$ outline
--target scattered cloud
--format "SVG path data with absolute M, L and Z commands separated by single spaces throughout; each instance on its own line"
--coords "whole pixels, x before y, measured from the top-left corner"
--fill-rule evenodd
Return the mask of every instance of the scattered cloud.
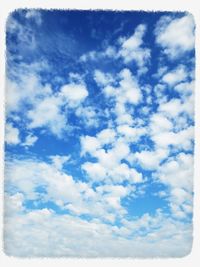
M 6 123 L 5 130 L 5 140 L 7 144 L 12 145 L 16 145 L 20 143 L 20 139 L 19 132 L 18 128 L 15 127 L 11 124 L 13 123 Z
M 31 134 L 29 134 L 25 137 L 27 138 L 25 140 L 23 144 L 22 142 L 22 145 L 27 147 L 28 146 L 33 146 L 38 139 L 38 137 Z
M 169 16 L 163 16 L 157 23 L 155 30 L 156 41 L 158 45 L 160 45 L 163 49 L 163 51 L 170 59 L 177 58 L 187 52 L 191 51 L 194 47 L 194 27 L 195 27 L 193 18 L 191 14 L 187 14 L 179 18 L 173 18 Z
M 126 39 L 127 38 L 122 38 L 120 39 L 121 47 L 119 51 L 119 56 L 122 57 L 125 63 L 130 63 L 128 62 L 134 61 L 139 68 L 144 67 L 147 62 L 149 61 L 150 57 L 150 49 L 144 47 L 143 40 L 142 40 L 147 29 L 146 25 L 142 24 L 139 24 L 141 25 L 137 26 L 132 36 Z
M 82 12 L 80 21 L 74 18 L 80 11 L 71 12 L 28 10 L 17 10 L 10 15 L 7 22 L 7 75 L 6 79 L 5 172 L 5 194 L 4 243 L 5 251 L 8 255 L 24 257 L 61 257 L 182 257 L 190 252 L 192 244 L 193 178 L 194 122 L 194 84 L 195 80 L 194 35 L 194 24 L 192 16 L 187 13 L 143 13 L 126 12 L 126 22 L 122 13 L 114 12 L 104 13 L 92 12 L 89 16 Z M 47 25 L 54 23 L 50 33 Z M 116 30 L 116 25 L 120 25 L 120 29 Z M 151 25 L 148 24 L 151 15 Z M 94 37 L 98 32 L 98 38 Z

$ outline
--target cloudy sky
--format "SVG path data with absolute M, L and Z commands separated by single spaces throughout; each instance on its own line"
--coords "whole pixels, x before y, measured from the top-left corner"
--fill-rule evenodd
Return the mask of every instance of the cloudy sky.
M 193 102 L 194 98 L 194 18 L 188 13 L 163 12 L 157 13 L 134 12 L 46 11 L 30 10 L 16 10 L 9 16 L 6 27 L 7 37 L 6 113 L 5 138 L 5 198 L 4 243 L 5 252 L 9 255 L 27 257 L 160 257 L 180 257 L 189 253 L 192 245 L 193 168 L 194 132 Z

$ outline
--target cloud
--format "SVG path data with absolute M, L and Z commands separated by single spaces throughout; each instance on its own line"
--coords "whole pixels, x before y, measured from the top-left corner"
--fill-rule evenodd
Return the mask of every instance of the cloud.
M 158 147 L 165 148 L 170 145 L 174 147 L 175 149 L 192 150 L 193 145 L 194 133 L 194 127 L 192 126 L 189 127 L 176 133 L 172 132 L 167 132 L 159 133 L 155 135 L 152 136 L 152 139 Z
M 108 85 L 114 81 L 113 77 L 109 74 L 106 73 L 106 74 L 99 70 L 95 70 L 94 75 L 94 79 L 96 83 L 100 86 L 102 86 L 100 85 L 104 86 Z
M 191 191 L 192 189 L 192 184 L 193 170 L 194 169 L 189 166 L 193 166 L 193 156 L 190 154 L 186 154 L 182 152 L 176 156 L 168 159 L 158 170 L 158 176 L 161 181 L 162 182 L 172 187 L 180 187 L 186 190 L 187 192 L 187 190 Z
M 125 64 L 129 64 L 134 61 L 138 68 L 138 74 L 143 74 L 148 70 L 146 66 L 151 56 L 150 49 L 144 46 L 143 38 L 146 32 L 147 28 L 145 24 L 141 24 L 136 27 L 133 35 L 129 37 L 124 37 L 120 36 L 113 46 L 109 45 L 105 48 L 98 51 L 94 50 L 88 52 L 84 54 L 80 57 L 80 62 L 87 63 L 85 62 L 91 61 L 96 62 L 100 60 L 111 60 L 116 59 L 114 60 L 122 59 Z M 102 76 L 102 73 L 96 70 L 95 75 L 95 79 L 97 83 L 101 84 L 102 82 L 104 83 L 112 80 L 112 78 L 106 75 Z
M 91 157 L 95 158 L 98 162 L 92 162 L 88 161 L 82 164 L 82 168 L 93 182 L 100 181 L 112 181 L 113 184 L 119 183 L 123 183 L 124 180 L 131 184 L 143 182 L 143 178 L 142 174 L 138 172 L 132 167 L 130 167 L 126 164 L 120 161 L 125 160 L 129 157 L 130 150 L 129 146 L 126 142 L 125 138 L 117 137 L 116 133 L 111 129 L 105 129 L 98 133 L 96 137 L 86 136 L 81 138 L 81 144 L 82 148 L 81 153 L 83 155 L 89 153 Z M 108 148 L 103 149 L 105 145 L 112 145 Z M 130 143 L 130 135 L 127 139 Z M 135 141 L 137 140 L 133 135 L 134 140 Z
M 130 63 L 128 62 L 134 61 L 140 69 L 142 67 L 147 63 L 150 58 L 150 49 L 144 47 L 143 44 L 143 40 L 142 40 L 146 31 L 146 25 L 142 24 L 141 24 L 140 25 L 136 27 L 134 34 L 130 37 L 126 39 L 127 38 L 121 38 L 121 47 L 119 51 L 119 56 L 122 57 L 125 63 Z
M 41 25 L 42 21 L 42 17 L 41 12 L 40 12 L 36 10 L 30 9 L 31 10 L 27 10 L 25 16 L 25 18 L 29 19 L 35 22 L 37 25 Z
M 43 257 L 47 256 L 52 257 L 117 257 L 137 257 L 141 258 L 152 257 L 182 257 L 190 252 L 192 243 L 191 236 L 191 229 L 190 225 L 179 222 L 166 217 L 158 211 L 154 217 L 146 213 L 139 219 L 133 221 L 123 220 L 123 226 L 114 226 L 110 224 L 105 224 L 97 219 L 87 221 L 69 214 L 63 215 L 56 215 L 52 210 L 44 209 L 26 212 L 19 209 L 18 214 L 14 213 L 11 217 L 6 217 L 4 229 L 5 233 L 5 251 L 8 255 L 24 257 Z M 117 195 L 123 195 L 124 193 L 119 186 L 115 191 Z M 116 205 L 110 198 L 109 205 Z M 103 189 L 109 193 L 109 188 Z M 131 234 L 134 238 L 130 238 Z M 137 233 L 137 238 L 134 234 Z M 16 206 L 15 202 L 12 203 Z M 157 248 L 155 251 L 155 245 Z
M 76 115 L 80 120 L 85 127 L 92 128 L 96 128 L 98 127 L 100 123 L 99 112 L 96 107 L 88 105 L 80 105 L 76 108 L 75 113 Z
M 15 127 L 11 124 L 13 123 L 6 123 L 5 128 L 5 142 L 10 145 L 16 145 L 20 143 L 20 139 L 19 132 L 18 128 Z
M 106 169 L 99 163 L 86 162 L 82 165 L 82 169 L 86 171 L 87 175 L 94 181 L 101 181 L 105 180 L 106 176 Z
M 146 134 L 146 129 L 141 127 L 140 128 L 138 127 L 139 128 L 130 127 L 129 125 L 125 124 L 121 125 L 120 124 L 117 128 L 118 133 L 122 135 L 125 139 L 127 143 L 128 142 L 132 143 L 137 142 L 142 135 Z
M 52 162 L 56 169 L 60 170 L 62 169 L 64 164 L 68 162 L 70 160 L 70 156 L 66 156 L 54 155 L 55 156 L 50 156 L 50 158 Z
M 67 120 L 65 116 L 61 113 L 60 108 L 61 106 L 60 99 L 52 96 L 53 97 L 46 97 L 46 98 L 35 105 L 35 108 L 28 111 L 27 116 L 27 117 L 30 121 L 29 125 L 28 123 L 28 128 L 30 129 L 44 127 L 48 127 L 52 133 L 59 137 L 62 135 L 62 132 L 66 127 Z
M 118 86 L 106 85 L 103 89 L 103 93 L 106 98 L 110 101 L 114 101 L 115 105 L 113 109 L 112 107 L 111 113 L 112 111 L 116 117 L 116 122 L 118 125 L 125 124 L 131 125 L 133 124 L 133 120 L 131 114 L 129 114 L 131 110 L 132 109 L 128 110 L 127 105 L 129 104 L 133 106 L 135 106 L 139 104 L 142 100 L 143 96 L 140 88 L 138 83 L 138 79 L 133 75 L 129 69 L 125 68 L 121 70 L 121 72 L 116 76 L 116 80 L 118 80 Z
M 31 134 L 28 134 L 25 139 L 24 143 L 22 143 L 22 146 L 27 146 L 25 147 L 29 146 L 33 146 L 38 139 L 38 137 Z
M 190 215 L 191 215 L 192 211 L 192 204 L 193 184 L 192 180 L 193 174 L 193 168 L 190 167 L 193 166 L 193 155 L 181 152 L 176 156 L 167 159 L 167 161 L 159 167 L 156 176 L 162 183 L 167 185 L 170 189 L 170 193 L 168 199 L 170 208 L 173 216 L 180 219 L 185 218 Z
M 147 170 L 156 170 L 163 159 L 167 158 L 169 152 L 165 149 L 159 149 L 155 151 L 144 151 L 144 150 L 140 152 L 136 152 L 135 155 L 136 160 L 139 162 L 140 166 Z
M 5 184 L 6 192 L 14 192 L 12 193 L 20 192 L 24 196 L 24 201 L 34 201 L 34 203 L 41 203 L 48 206 L 48 202 L 52 202 L 63 211 L 77 215 L 84 215 L 84 214 L 98 218 L 103 221 L 115 221 L 116 217 L 121 216 L 126 210 L 121 206 L 121 202 L 122 195 L 117 196 L 115 191 L 118 185 L 112 187 L 113 192 L 110 190 L 109 197 L 116 200 L 118 204 L 118 209 L 115 209 L 112 204 L 112 208 L 106 204 L 108 202 L 108 195 L 102 191 L 97 189 L 100 187 L 98 185 L 94 190 L 93 185 L 92 176 L 94 176 L 94 181 L 102 180 L 104 174 L 100 165 L 96 164 L 86 163 L 82 165 L 82 168 L 86 170 L 90 175 L 90 179 L 87 183 L 82 181 L 76 177 L 75 178 L 68 174 L 66 170 L 68 170 L 67 165 L 63 168 L 64 164 L 69 160 L 69 156 L 63 156 L 55 155 L 50 157 L 51 163 L 46 162 L 33 159 L 9 159 L 6 163 L 6 175 Z M 125 192 L 129 193 L 131 192 L 124 187 Z M 42 192 L 37 188 L 43 188 Z M 122 190 L 123 185 L 119 186 Z
M 106 128 L 108 129 L 105 129 L 101 131 L 97 134 L 97 137 L 99 141 L 102 144 L 100 145 L 110 144 L 114 143 L 116 139 L 116 132 L 112 129 Z
M 6 109 L 8 116 L 13 112 L 19 112 L 21 108 L 25 105 L 34 105 L 37 101 L 37 100 L 42 98 L 47 97 L 52 94 L 52 90 L 50 85 L 48 84 L 42 85 L 40 79 L 39 75 L 35 72 L 35 67 L 39 72 L 40 68 L 44 67 L 44 62 L 39 62 L 41 63 L 36 64 L 36 66 L 33 65 L 28 67 L 29 66 L 20 66 L 20 71 L 16 70 L 14 74 L 18 77 L 17 81 L 12 79 L 12 80 L 8 79 L 6 83 L 6 94 L 5 98 L 6 104 Z
M 188 75 L 186 70 L 184 66 L 183 65 L 179 65 L 176 69 L 172 71 L 167 73 L 162 77 L 162 81 L 166 83 L 170 86 L 173 86 L 181 82 L 184 82 L 186 79 Z
M 73 84 L 68 84 L 63 86 L 60 90 L 60 92 L 59 96 L 62 100 L 62 101 L 67 103 L 69 107 L 74 108 L 78 106 L 81 102 L 83 102 L 88 95 L 88 92 L 86 86 L 82 84 L 75 84 L 71 83 Z
M 151 133 L 153 134 L 157 134 L 163 132 L 167 132 L 171 130 L 172 130 L 173 126 L 172 122 L 161 113 L 155 113 L 151 116 L 150 121 L 150 125 Z M 162 106 L 161 104 L 161 108 L 162 110 Z
M 88 52 L 80 56 L 80 62 L 85 63 L 88 61 L 96 61 L 104 59 L 117 59 L 119 57 L 117 53 L 117 48 L 114 46 L 109 45 L 102 51 L 103 50 L 98 51 L 94 50 Z
M 194 27 L 195 27 L 193 18 L 191 14 L 187 14 L 187 15 L 174 19 L 168 16 L 163 16 L 157 23 L 155 30 L 156 41 L 158 45 L 159 45 L 164 49 L 163 52 L 171 59 L 175 59 L 187 52 L 191 51 L 194 47 Z
M 11 16 L 8 20 L 8 73 L 6 89 L 6 143 L 12 145 L 22 144 L 20 151 L 9 145 L 5 161 L 5 210 L 4 241 L 6 254 L 15 256 L 90 257 L 181 257 L 190 252 L 192 244 L 193 166 L 194 128 L 193 122 L 194 108 L 194 59 L 188 57 L 193 48 L 193 20 L 190 15 L 177 13 L 171 16 L 162 16 L 156 25 L 157 14 L 152 21 L 155 26 L 155 42 L 161 49 L 153 47 L 152 33 L 148 29 L 145 20 L 133 26 L 133 34 L 126 35 L 128 19 L 121 29 L 121 37 L 116 30 L 112 38 L 101 40 L 93 39 L 90 50 L 77 59 L 82 51 L 73 51 L 63 70 L 63 61 L 58 60 L 55 67 L 54 47 L 42 54 L 45 60 L 39 60 L 41 41 L 35 30 L 40 28 L 42 36 L 46 36 L 43 20 L 47 18 L 47 23 L 50 14 L 44 16 L 35 10 L 24 11 L 17 16 Z M 66 46 L 67 27 L 63 34 L 59 24 L 55 24 L 52 34 L 48 35 L 48 42 L 56 41 L 59 45 L 58 50 Z M 41 150 L 41 144 L 48 134 L 56 151 L 48 154 L 52 149 Z M 75 31 L 71 38 L 81 43 L 81 36 Z M 141 74 L 146 73 L 151 64 L 152 68 L 152 79 Z M 83 28 L 84 38 L 91 37 L 90 33 Z M 170 59 L 163 66 L 164 54 Z M 27 55 L 31 55 L 31 64 L 26 63 Z M 93 24 L 93 32 L 97 30 L 97 25 Z M 11 40 L 16 40 L 16 45 L 11 44 Z M 170 62 L 180 58 L 180 62 Z M 156 53 L 156 59 L 150 56 Z M 27 46 L 30 38 L 30 48 Z M 87 45 L 80 49 L 87 49 Z M 59 28 L 60 32 L 54 31 Z
M 159 107 L 159 111 L 169 118 L 172 118 L 177 117 L 183 113 L 187 113 L 189 117 L 193 118 L 194 108 L 194 101 L 193 94 L 186 99 L 184 99 L 184 102 L 182 101 L 178 98 L 174 98 L 167 102 L 162 103 Z
M 96 137 L 88 136 L 82 136 L 80 140 L 81 142 L 81 152 L 83 156 L 86 153 L 92 154 L 98 150 L 101 146 L 99 141 Z
M 179 92 L 182 97 L 185 97 L 183 96 L 187 97 L 193 93 L 194 91 L 194 81 L 190 81 L 192 82 L 182 82 L 175 86 L 174 89 L 175 91 Z

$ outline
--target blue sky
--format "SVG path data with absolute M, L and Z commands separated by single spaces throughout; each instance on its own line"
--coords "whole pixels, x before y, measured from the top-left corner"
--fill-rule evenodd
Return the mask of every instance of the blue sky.
M 182 12 L 157 12 L 69 11 L 29 10 L 16 10 L 8 18 L 6 28 L 7 61 L 6 80 L 5 170 L 5 250 L 8 255 L 31 257 L 43 256 L 58 257 L 180 257 L 189 253 L 192 243 L 193 164 L 194 136 L 194 116 L 193 112 L 195 55 L 194 50 L 194 21 L 190 14 Z

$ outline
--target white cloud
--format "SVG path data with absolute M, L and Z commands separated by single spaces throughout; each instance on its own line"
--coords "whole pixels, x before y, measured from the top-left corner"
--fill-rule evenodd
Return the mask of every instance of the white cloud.
M 177 68 L 170 72 L 168 72 L 162 77 L 162 81 L 168 84 L 169 86 L 173 86 L 181 82 L 184 82 L 186 79 L 188 75 L 186 70 L 184 66 L 183 65 L 179 65 Z
M 150 57 L 150 49 L 143 47 L 143 38 L 146 31 L 146 27 L 144 24 L 140 24 L 142 25 L 137 26 L 133 35 L 130 37 L 126 39 L 127 38 L 121 38 L 121 47 L 119 51 L 119 56 L 121 56 L 126 64 L 134 60 L 138 67 L 143 67 L 148 61 Z
M 66 128 L 66 124 L 67 120 L 65 116 L 61 114 L 60 107 L 61 106 L 60 99 L 52 96 L 53 97 L 47 97 L 35 105 L 35 108 L 28 111 L 27 116 L 30 121 L 29 125 L 28 126 L 29 128 L 48 127 L 52 133 L 60 137 L 62 134 L 63 129 Z
M 177 156 L 171 159 L 169 158 L 166 163 L 162 164 L 163 165 L 159 167 L 157 176 L 159 180 L 163 183 L 168 185 L 172 187 L 182 188 L 187 191 L 192 191 L 193 183 L 192 184 L 193 176 L 193 157 L 191 154 L 179 153 Z
M 104 86 L 108 85 L 114 81 L 113 77 L 109 74 L 106 74 L 102 72 L 99 70 L 95 70 L 94 75 L 94 79 L 99 86 L 102 86 L 100 85 Z
M 82 84 L 66 84 L 61 88 L 60 93 L 59 95 L 61 99 L 62 99 L 64 103 L 66 102 L 69 106 L 70 107 L 74 108 L 78 106 L 81 102 L 83 102 L 88 95 L 88 92 L 86 86 Z
M 189 127 L 176 133 L 172 132 L 165 132 L 156 134 L 152 136 L 152 139 L 158 147 L 165 148 L 170 145 L 174 146 L 174 148 L 179 149 L 191 150 L 192 148 L 192 142 L 194 138 L 194 127 L 192 126 Z
M 106 182 L 112 181 L 112 183 L 122 183 L 126 180 L 131 184 L 141 182 L 143 182 L 143 178 L 142 174 L 138 173 L 135 169 L 130 167 L 126 164 L 120 162 L 124 159 L 128 159 L 130 151 L 129 145 L 125 141 L 125 139 L 116 137 L 116 133 L 111 129 L 105 129 L 96 135 L 98 137 L 92 137 L 86 136 L 81 138 L 82 150 L 81 154 L 85 154 L 87 152 L 93 157 L 97 159 L 97 162 L 86 162 L 82 165 L 82 169 L 85 170 L 92 181 L 108 181 Z M 106 144 L 113 144 L 110 148 L 105 150 L 103 147 Z M 126 138 L 130 141 L 129 137 Z M 134 136 L 134 141 L 136 140 Z
M 38 139 L 38 137 L 31 134 L 28 134 L 25 139 L 25 140 L 22 144 L 22 146 L 33 146 Z
M 91 180 L 87 183 L 79 180 L 77 181 L 71 176 L 66 173 L 66 169 L 62 169 L 63 165 L 68 159 L 68 157 L 56 155 L 51 157 L 53 163 L 48 163 L 31 159 L 23 160 L 10 160 L 6 162 L 5 184 L 6 190 L 10 188 L 14 188 L 14 192 L 19 192 L 23 195 L 25 200 L 33 200 L 35 203 L 39 201 L 43 203 L 50 201 L 52 201 L 62 209 L 67 210 L 74 214 L 79 215 L 85 214 L 107 221 L 115 221 L 116 217 L 125 213 L 125 209 L 121 205 L 121 198 L 127 195 L 123 194 L 116 195 L 116 188 L 114 184 L 109 193 L 109 194 L 99 191 L 95 191 L 92 187 L 93 180 Z M 104 173 L 103 167 L 98 164 L 94 165 L 86 162 L 82 167 L 90 175 L 90 179 L 94 175 L 94 181 L 102 180 Z M 108 197 L 118 203 L 117 210 L 113 203 L 112 205 L 108 205 Z M 121 185 L 119 187 L 129 194 L 131 192 Z M 37 188 L 42 187 L 45 192 L 38 192 Z M 139 178 L 135 176 L 135 181 Z
M 143 175 L 135 170 L 134 168 L 130 168 L 127 164 L 123 163 L 122 164 L 118 164 L 114 169 L 110 171 L 109 175 L 114 183 L 123 183 L 123 181 L 127 181 L 131 184 L 142 183 L 143 181 Z
M 120 86 L 121 91 L 120 98 L 124 99 L 123 98 L 123 96 L 125 97 L 125 101 L 128 103 L 133 104 L 138 104 L 138 103 L 141 99 L 142 96 L 136 80 L 131 73 L 129 69 L 123 69 L 120 73 L 120 79 L 121 77 Z
M 41 25 L 42 21 L 42 19 L 41 12 L 40 12 L 36 10 L 30 9 L 31 10 L 27 10 L 25 16 L 28 20 L 29 19 L 34 20 L 35 23 L 39 25 Z
M 91 127 L 98 127 L 100 122 L 99 118 L 98 113 L 95 109 L 95 108 L 91 106 L 86 106 L 80 105 L 76 108 L 75 112 L 76 116 L 78 116 L 81 120 L 83 122 L 84 126 Z
M 119 86 L 114 87 L 110 85 L 106 85 L 103 89 L 103 92 L 106 98 L 107 98 L 111 101 L 115 101 L 115 106 L 110 111 L 112 114 L 113 112 L 116 117 L 116 121 L 118 125 L 123 124 L 133 125 L 133 121 L 132 114 L 128 114 L 131 112 L 131 109 L 127 108 L 126 104 L 130 104 L 130 105 L 134 106 L 140 103 L 142 99 L 142 93 L 138 83 L 138 79 L 132 75 L 131 71 L 129 69 L 125 68 L 116 76 L 116 81 L 119 81 Z
M 106 176 L 106 169 L 99 163 L 86 162 L 82 165 L 82 169 L 86 171 L 86 172 L 93 181 L 101 181 L 105 180 Z
M 101 60 L 106 58 L 111 59 L 117 59 L 119 56 L 117 52 L 117 50 L 115 46 L 108 46 L 102 51 L 96 51 L 94 50 L 86 53 L 82 55 L 81 54 L 80 61 L 84 63 L 88 61 L 88 60 L 95 61 Z
M 122 135 L 124 137 L 127 142 L 134 142 L 138 141 L 139 138 L 146 133 L 146 129 L 141 127 L 139 128 L 130 127 L 129 125 L 125 124 L 123 125 L 119 125 L 117 128 L 118 133 Z
M 138 161 L 143 168 L 149 170 L 153 170 L 157 169 L 159 165 L 163 159 L 167 158 L 169 151 L 165 149 L 157 149 L 159 150 L 151 151 L 144 151 L 144 150 L 140 152 L 136 152 L 135 155 L 136 160 Z
M 177 98 L 174 98 L 169 101 L 170 102 L 165 102 L 161 103 L 159 107 L 159 111 L 163 113 L 166 116 L 170 118 L 174 118 L 178 116 L 183 112 L 187 113 L 190 117 L 191 118 L 193 118 L 194 108 L 194 99 L 193 95 L 190 96 L 186 98 L 188 99 L 184 99 L 184 102 Z
M 194 27 L 195 27 L 192 15 L 188 14 L 180 18 L 174 19 L 168 16 L 163 16 L 158 22 L 155 29 L 156 41 L 160 46 L 164 49 L 163 52 L 168 55 L 170 59 L 176 58 L 186 52 L 191 51 L 194 47 Z
M 116 139 L 116 132 L 112 129 L 106 128 L 108 129 L 105 129 L 98 133 L 97 136 L 98 139 L 101 144 L 102 145 L 106 144 L 110 144 L 114 143 L 114 142 Z
M 86 153 L 92 154 L 97 151 L 98 148 L 99 150 L 100 146 L 101 148 L 99 140 L 97 138 L 90 136 L 82 136 L 80 140 L 81 140 L 81 150 L 82 148 L 81 152 L 83 156 Z
M 11 124 L 13 123 L 6 123 L 5 128 L 5 142 L 10 145 L 16 145 L 20 143 L 19 131 L 18 128 L 15 127 Z
M 15 73 L 21 81 L 17 82 L 8 79 L 6 82 L 6 110 L 8 114 L 9 115 L 11 111 L 12 112 L 17 112 L 21 108 L 24 103 L 31 105 L 35 104 L 38 98 L 48 97 L 52 92 L 50 85 L 47 84 L 43 86 L 40 81 L 38 75 L 35 73 L 30 71 L 31 69 L 36 67 L 30 65 L 29 73 L 27 70 L 27 66 L 25 67 L 21 66 L 21 69 L 22 73 Z M 39 62 L 36 68 L 40 68 L 39 64 Z M 40 63 L 42 66 L 43 64 L 44 63 Z
M 22 213 L 18 213 L 6 218 L 4 227 L 5 235 L 5 251 L 8 255 L 24 257 L 63 257 L 61 256 L 70 257 L 137 257 L 141 258 L 152 257 L 182 257 L 190 252 L 192 244 L 191 230 L 191 225 L 185 224 L 166 217 L 158 212 L 155 216 L 147 214 L 138 219 L 131 221 L 124 219 L 122 227 L 102 223 L 99 219 L 94 219 L 90 221 L 86 221 L 68 214 L 64 215 L 57 215 L 52 210 L 45 209 Z M 124 194 L 123 189 L 119 188 L 114 189 L 104 188 L 109 193 L 110 189 L 118 195 Z M 117 203 L 114 198 L 109 200 L 108 195 L 108 204 L 117 207 Z
M 156 177 L 164 184 L 168 186 L 170 191 L 168 196 L 169 206 L 171 210 L 173 216 L 180 219 L 187 217 L 188 215 L 192 213 L 192 204 L 193 198 L 192 194 L 193 188 L 193 157 L 191 154 L 179 153 L 178 155 L 168 159 L 165 163 L 158 168 L 158 172 L 156 173 Z
M 194 81 L 190 81 L 192 82 L 182 82 L 175 86 L 174 89 L 175 90 L 181 94 L 181 96 L 186 96 L 187 98 L 187 96 L 192 94 L 194 91 Z
M 50 158 L 52 161 L 52 162 L 56 169 L 60 170 L 62 169 L 64 164 L 69 161 L 70 157 L 71 156 L 67 156 L 53 155 L 55 156 L 50 156 Z
M 168 119 L 161 113 L 155 113 L 151 116 L 150 121 L 150 126 L 151 132 L 153 135 L 156 134 L 163 132 L 169 131 L 172 130 L 173 126 L 172 122 Z
M 106 97 L 112 97 L 116 98 L 117 103 L 122 105 L 126 103 L 134 104 L 138 104 L 142 97 L 142 95 L 140 89 L 138 85 L 137 79 L 134 77 L 129 69 L 125 68 L 119 73 L 117 77 L 120 81 L 119 84 L 120 86 L 116 88 L 108 85 L 103 89 L 103 91 Z

